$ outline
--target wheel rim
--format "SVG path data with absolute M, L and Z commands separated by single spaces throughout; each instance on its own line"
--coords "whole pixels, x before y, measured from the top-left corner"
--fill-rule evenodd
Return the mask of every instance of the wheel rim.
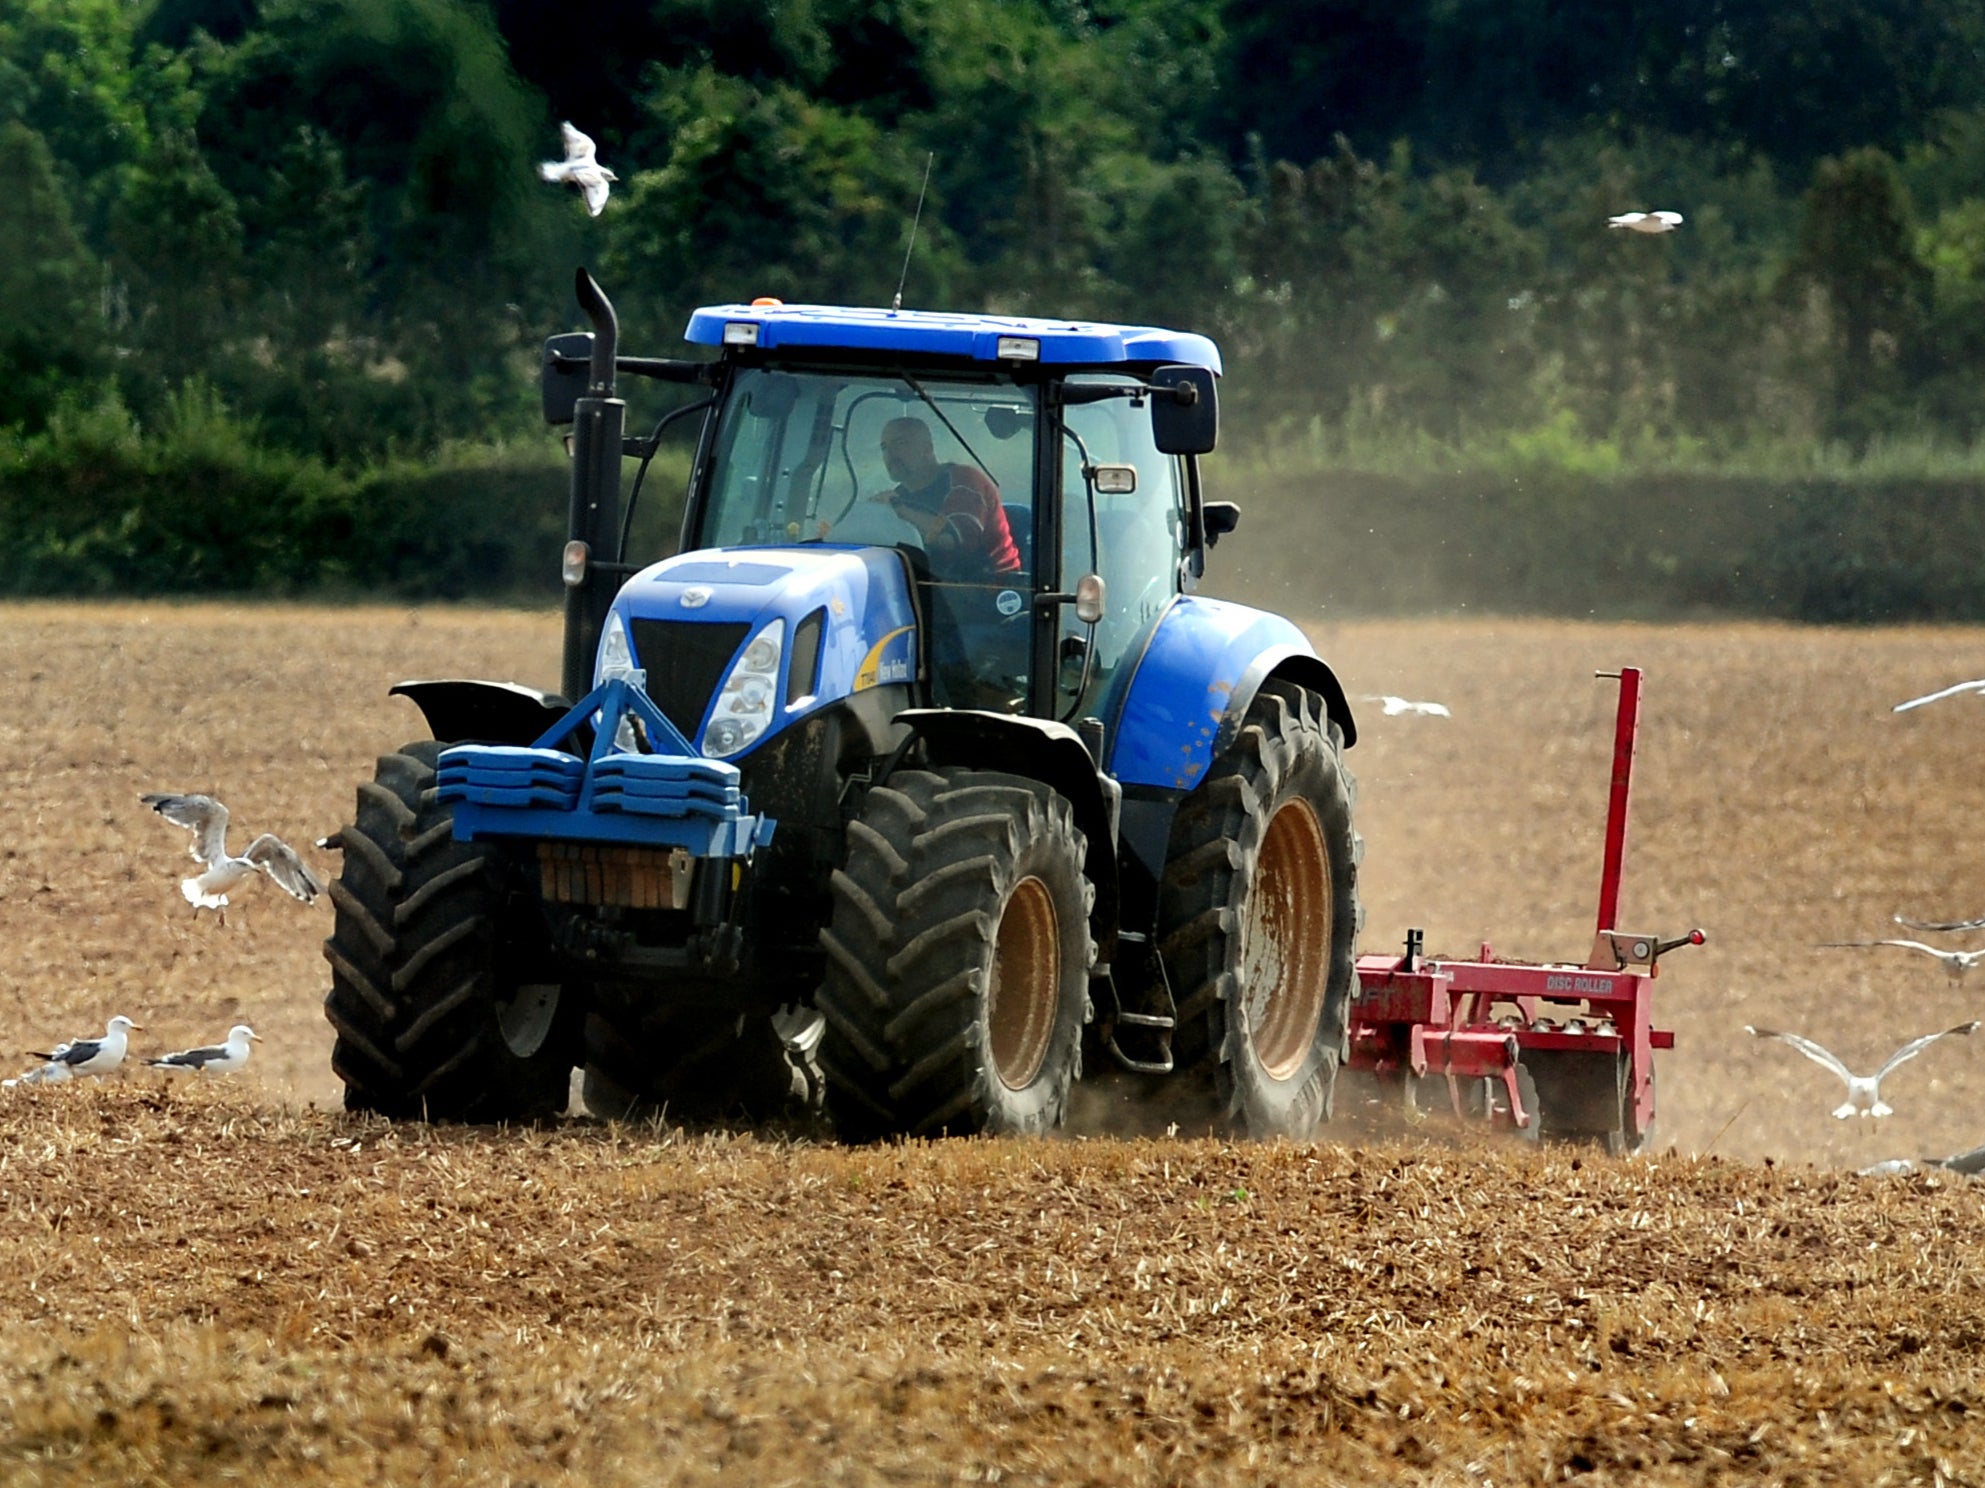
M 511 1052 L 521 1058 L 530 1058 L 542 1048 L 555 1022 L 561 994 L 560 984 L 523 984 L 516 987 L 507 998 L 499 999 L 494 1006 L 500 1035 Z
M 1242 930 L 1242 990 L 1251 1045 L 1267 1076 L 1280 1082 L 1301 1070 L 1312 1048 L 1326 1000 L 1333 933 L 1330 870 L 1322 826 L 1309 802 L 1295 798 L 1282 804 L 1270 820 L 1259 851 Z
M 1061 977 L 1060 936 L 1056 906 L 1046 884 L 1037 877 L 1022 878 L 1009 897 L 1000 920 L 987 1002 L 987 1022 L 993 1067 L 1002 1084 L 1015 1091 L 1026 1088 L 1040 1072 L 1052 1041 Z

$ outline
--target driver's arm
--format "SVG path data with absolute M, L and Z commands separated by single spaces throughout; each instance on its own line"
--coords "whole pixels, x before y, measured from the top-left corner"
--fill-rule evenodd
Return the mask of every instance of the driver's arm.
M 949 519 L 944 515 L 927 513 L 900 501 L 898 492 L 892 489 L 874 498 L 889 509 L 896 517 L 914 530 L 928 551 L 950 527 Z

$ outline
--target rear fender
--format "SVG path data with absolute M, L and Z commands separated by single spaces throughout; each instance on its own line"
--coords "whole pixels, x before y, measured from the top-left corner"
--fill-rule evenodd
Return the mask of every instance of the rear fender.
M 1262 685 L 1272 679 L 1296 683 L 1320 695 L 1329 719 L 1340 727 L 1347 748 L 1357 737 L 1343 686 L 1298 627 L 1284 617 L 1221 600 L 1183 595 L 1165 611 L 1138 659 L 1109 732 L 1108 770 L 1124 786 L 1188 792 L 1199 783 L 1216 757 L 1231 744 Z
M 519 684 L 475 679 L 404 680 L 389 689 L 389 694 L 407 697 L 417 705 L 434 738 L 446 743 L 531 744 L 564 715 L 571 705 L 564 698 Z
M 1059 722 L 984 711 L 956 709 L 909 709 L 897 714 L 894 721 L 923 742 L 931 763 L 1001 771 L 1042 781 L 1070 801 L 1086 843 L 1085 871 L 1097 892 L 1090 926 L 1097 942 L 1099 969 L 1112 960 L 1119 917 L 1115 788 L 1100 776 L 1090 753 L 1075 730 Z

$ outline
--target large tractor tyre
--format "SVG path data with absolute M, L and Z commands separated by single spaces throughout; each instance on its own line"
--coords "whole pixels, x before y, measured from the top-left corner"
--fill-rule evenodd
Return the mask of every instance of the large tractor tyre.
M 768 1017 L 707 1007 L 633 1007 L 628 1002 L 601 997 L 585 1019 L 583 1097 L 589 1113 L 610 1120 L 665 1119 L 688 1123 L 761 1122 L 810 1119 L 820 1108 L 822 1083 L 817 1062 L 818 1016 L 793 1011 Z
M 1090 1012 L 1087 983 L 1095 952 L 1088 928 L 1095 891 L 1083 873 L 1085 845 L 1068 802 L 1039 781 L 988 771 L 948 768 L 934 771 L 900 770 L 868 793 L 860 816 L 849 827 L 847 867 L 832 874 L 832 918 L 821 934 L 828 967 L 818 1001 L 827 1021 L 820 1049 L 828 1109 L 838 1133 L 849 1141 L 945 1133 L 1042 1133 L 1060 1123 L 1080 1067 L 1082 1030 Z
M 1356 880 L 1363 845 L 1353 826 L 1355 783 L 1342 760 L 1341 732 L 1326 717 L 1314 693 L 1272 681 L 1257 695 L 1232 746 L 1180 806 L 1172 831 L 1160 897 L 1159 946 L 1178 1004 L 1173 1053 L 1181 1072 L 1210 1072 L 1219 1116 L 1230 1129 L 1260 1139 L 1309 1139 L 1331 1114 L 1336 1074 L 1345 1050 L 1347 1013 L 1355 987 L 1355 946 L 1362 919 Z
M 452 808 L 434 801 L 435 767 L 443 743 L 425 739 L 379 759 L 375 780 L 358 786 L 356 820 L 341 831 L 344 870 L 330 888 L 336 923 L 323 949 L 333 973 L 325 1011 L 337 1035 L 331 1062 L 345 1085 L 345 1107 L 394 1117 L 477 1122 L 533 1119 L 559 1113 L 567 1105 L 584 998 L 579 988 L 528 978 L 535 948 L 517 938 L 526 920 L 506 905 L 511 874 L 485 846 L 454 841 Z

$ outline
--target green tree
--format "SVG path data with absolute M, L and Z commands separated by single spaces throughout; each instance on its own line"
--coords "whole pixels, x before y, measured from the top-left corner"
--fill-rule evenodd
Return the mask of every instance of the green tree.
M 128 333 L 158 384 L 167 388 L 219 361 L 235 325 L 229 308 L 239 303 L 242 283 L 243 232 L 237 204 L 212 171 L 193 136 L 175 131 L 163 135 L 126 176 L 125 188 L 112 210 L 113 265 L 128 287 Z
M 1980 374 L 1985 367 L 1985 199 L 1971 199 L 1950 208 L 1918 233 L 1917 253 L 1930 275 L 1930 305 L 1916 363 L 1919 396 L 1929 418 L 1941 429 L 1970 444 L 1985 432 L 1985 381 Z
M 1820 162 L 1804 201 L 1796 250 L 1787 267 L 1787 285 L 1819 295 L 1828 321 L 1828 355 L 1824 364 L 1829 397 L 1828 432 L 1861 448 L 1891 416 L 1902 363 L 1921 324 L 1929 275 L 1915 253 L 1915 228 L 1910 203 L 1892 158 L 1872 146 Z
M 1509 196 L 1512 212 L 1540 235 L 1547 265 L 1537 307 L 1536 344 L 1549 369 L 1545 397 L 1591 435 L 1632 443 L 1647 436 L 1727 439 L 1770 409 L 1782 424 L 1784 309 L 1773 305 L 1766 286 L 1791 246 L 1790 211 L 1766 161 L 1673 136 L 1644 133 L 1626 142 L 1594 130 L 1554 141 Z M 1622 210 L 1685 207 L 1681 230 L 1653 237 L 1607 228 L 1607 219 Z
M 0 218 L 0 423 L 40 429 L 65 389 L 104 370 L 100 305 L 101 269 L 75 229 L 68 200 L 45 140 L 18 120 L 0 126 L 0 196 L 10 207 Z
M 665 116 L 672 148 L 664 164 L 635 173 L 623 189 L 626 204 L 609 225 L 606 271 L 634 305 L 644 291 L 671 315 L 695 303 L 774 295 L 788 300 L 886 302 L 895 286 L 922 164 L 862 116 L 811 100 L 786 83 L 761 86 L 705 70 L 656 90 L 655 105 Z M 927 285 L 943 260 L 942 237 L 927 216 L 918 256 L 919 281 Z
M 158 66 L 164 76 L 148 76 L 137 64 L 132 31 L 135 8 L 118 0 L 0 0 L 0 119 L 20 120 L 44 137 L 70 199 L 73 219 L 87 238 L 100 233 L 119 189 L 118 171 L 141 155 L 151 141 L 152 127 L 142 89 L 162 90 L 185 81 L 185 69 L 168 60 Z M 174 111 L 173 123 L 187 123 L 184 110 Z
M 325 427 L 366 438 L 368 448 L 421 448 L 527 415 L 534 341 L 566 306 L 572 253 L 555 250 L 574 202 L 535 179 L 535 161 L 555 152 L 557 136 L 539 98 L 518 79 L 487 11 L 445 0 L 268 0 L 256 28 L 210 63 L 202 136 L 237 199 L 257 201 L 274 189 L 324 220 L 295 223 L 271 211 L 249 212 L 245 250 L 259 266 L 282 258 L 294 277 L 312 254 L 323 260 L 273 308 L 278 330 L 316 337 L 303 354 L 322 358 L 342 347 L 343 369 L 327 364 L 300 389 L 268 389 L 293 409 L 312 399 Z M 295 427 L 287 413 L 272 426 L 288 435 Z M 244 407 L 260 402 L 260 393 L 245 389 Z M 356 273 L 338 267 L 362 256 Z

